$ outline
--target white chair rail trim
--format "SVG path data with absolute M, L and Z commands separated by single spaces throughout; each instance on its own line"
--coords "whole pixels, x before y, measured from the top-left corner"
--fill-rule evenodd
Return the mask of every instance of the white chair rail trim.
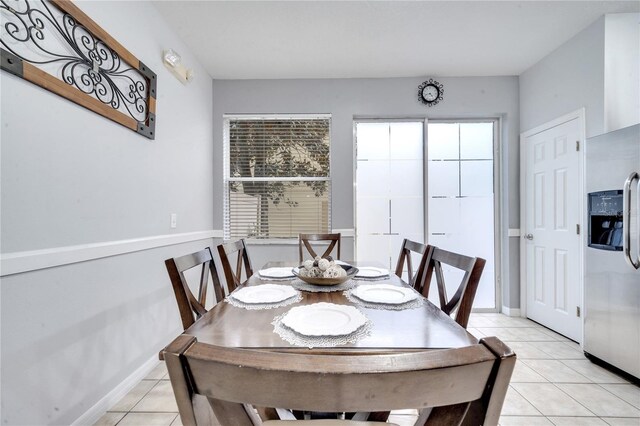
M 0 255 L 0 276 L 5 276 L 97 259 L 172 245 L 213 238 L 222 238 L 222 231 L 207 230 L 187 233 L 161 235 L 139 238 L 78 245 L 10 253 Z

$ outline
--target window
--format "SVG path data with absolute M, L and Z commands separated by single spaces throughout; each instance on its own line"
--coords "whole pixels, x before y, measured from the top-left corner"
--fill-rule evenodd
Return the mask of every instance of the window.
M 279 115 L 255 117 L 226 115 L 224 121 L 224 192 L 224 239 L 251 238 L 260 239 L 297 238 L 299 233 L 326 233 L 330 231 L 330 115 Z

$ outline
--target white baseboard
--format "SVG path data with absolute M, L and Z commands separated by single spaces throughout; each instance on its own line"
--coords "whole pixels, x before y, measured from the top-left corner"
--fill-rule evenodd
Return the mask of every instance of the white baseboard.
M 5 276 L 86 261 L 156 248 L 166 246 L 207 239 L 216 238 L 218 232 L 211 230 L 176 234 L 159 235 L 148 237 L 69 246 L 38 250 L 9 253 L 1 254 L 0 259 L 0 276 Z
M 157 366 L 159 362 L 157 353 L 152 358 L 148 360 L 115 388 L 100 400 L 92 407 L 72 423 L 72 426 L 76 426 L 93 425 L 113 406 L 129 392 Z
M 521 310 L 518 308 L 509 308 L 505 306 L 502 306 L 501 312 L 506 315 L 512 317 L 520 317 L 521 315 Z

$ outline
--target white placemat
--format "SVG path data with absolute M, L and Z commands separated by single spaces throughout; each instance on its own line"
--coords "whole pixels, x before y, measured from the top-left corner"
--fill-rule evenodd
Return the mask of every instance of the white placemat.
M 258 271 L 258 273 L 261 278 L 273 280 L 287 280 L 295 278 L 291 267 L 274 267 L 270 268 L 263 269 Z
M 254 287 L 244 287 L 237 289 L 228 296 L 225 301 L 233 306 L 249 310 L 255 310 L 272 309 L 287 306 L 302 301 L 302 294 L 297 290 L 287 286 L 293 292 L 292 296 L 282 300 L 265 303 L 249 303 L 245 302 L 252 298 L 240 297 L 244 300 L 237 299 L 234 295 L 243 290 L 250 289 L 256 289 L 261 286 L 256 286 Z M 264 286 L 277 286 L 274 284 L 264 284 Z
M 292 281 L 291 280 L 291 285 L 295 288 L 302 291 L 313 292 L 331 292 L 342 291 L 350 289 L 356 286 L 357 284 L 356 280 L 350 279 L 343 283 L 336 285 L 325 286 L 319 285 L 315 285 L 307 283 L 298 278 Z
M 358 272 L 354 277 L 361 279 L 376 279 L 389 278 L 389 270 L 385 268 L 371 267 L 364 266 L 362 267 L 358 266 Z
M 418 297 L 408 302 L 400 304 L 379 303 L 375 303 L 363 300 L 353 294 L 355 289 L 349 289 L 343 293 L 346 298 L 355 305 L 370 309 L 387 310 L 398 310 L 415 309 L 424 305 L 426 300 L 423 296 L 418 293 Z M 414 292 L 416 290 L 410 289 Z
M 370 335 L 371 331 L 372 323 L 362 312 L 358 311 L 364 318 L 363 324 L 353 331 L 347 334 L 333 335 L 314 335 L 310 336 L 297 332 L 285 324 L 283 320 L 290 312 L 278 316 L 273 320 L 274 332 L 280 336 L 284 340 L 293 345 L 311 348 L 316 347 L 332 347 L 354 343 L 366 336 Z M 332 305 L 334 304 L 321 303 L 317 304 L 297 307 L 292 309 L 301 309 L 311 307 L 315 305 Z M 331 330 L 327 333 L 336 333 Z M 345 306 L 343 305 L 335 305 L 336 306 Z

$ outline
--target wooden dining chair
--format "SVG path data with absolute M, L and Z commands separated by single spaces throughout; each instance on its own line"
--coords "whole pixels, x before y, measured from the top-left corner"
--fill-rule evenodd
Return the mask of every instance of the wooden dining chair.
M 228 293 L 230 293 L 254 274 L 251 262 L 244 239 L 236 241 L 218 245 L 217 248 L 225 277 Z M 229 260 L 235 256 L 235 270 Z M 244 280 L 243 278 L 244 271 Z
M 205 424 L 208 420 L 201 417 L 196 399 L 207 401 L 219 423 L 224 425 L 249 426 L 262 424 L 249 405 L 285 407 L 297 410 L 332 412 L 372 411 L 417 408 L 420 413 L 416 425 L 450 425 L 469 424 L 490 426 L 497 424 L 516 359 L 512 350 L 495 337 L 484 338 L 476 345 L 454 349 L 376 354 L 318 355 L 220 347 L 199 343 L 194 336 L 181 335 L 166 348 L 164 354 L 182 423 L 186 426 Z M 308 421 L 270 421 L 263 422 L 265 426 L 289 425 Z M 318 424 L 349 425 L 349 420 L 329 420 Z
M 432 246 L 428 246 L 424 244 L 406 239 L 404 239 L 401 248 L 396 267 L 395 274 L 402 279 L 405 262 L 407 266 L 408 279 L 407 283 L 420 293 L 424 284 L 424 275 L 427 256 Z M 413 265 L 413 253 L 420 255 L 418 268 L 414 270 Z
M 165 264 L 170 278 L 175 295 L 183 326 L 185 330 L 189 327 L 199 318 L 208 311 L 205 307 L 207 295 L 208 281 L 212 282 L 213 290 L 216 303 L 224 299 L 223 291 L 212 255 L 210 248 L 208 247 L 200 251 L 178 257 L 165 260 Z M 186 276 L 187 271 L 191 270 L 199 266 L 201 268 L 200 273 L 200 277 L 197 298 L 192 292 L 189 285 L 189 281 Z
M 312 260 L 318 255 L 310 242 L 318 243 L 316 242 L 328 242 L 328 246 L 320 257 L 324 258 L 330 255 L 335 247 L 336 251 L 336 255 L 335 259 L 340 259 L 340 251 L 341 233 L 333 233 L 331 234 L 299 234 L 299 260 L 301 264 L 305 259 L 304 255 L 308 254 Z M 304 246 L 306 250 L 302 250 Z
M 428 297 L 431 281 L 435 274 L 437 289 L 441 309 L 449 316 L 455 310 L 455 321 L 463 327 L 467 327 L 473 303 L 486 260 L 478 257 L 471 257 L 430 246 L 432 247 L 427 257 L 424 284 L 421 291 L 424 296 Z M 448 299 L 443 265 L 462 271 L 464 274 L 453 296 Z

